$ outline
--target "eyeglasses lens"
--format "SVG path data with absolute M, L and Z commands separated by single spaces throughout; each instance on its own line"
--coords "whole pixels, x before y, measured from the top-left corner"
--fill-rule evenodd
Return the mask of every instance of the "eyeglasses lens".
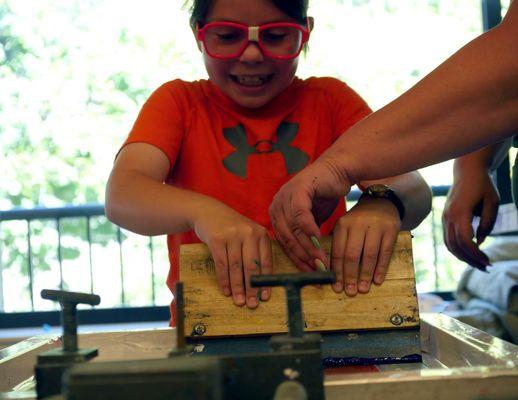
M 205 35 L 205 45 L 209 53 L 218 56 L 228 57 L 237 56 L 246 46 L 248 42 L 248 30 L 244 28 L 220 25 L 208 26 Z M 290 56 L 295 55 L 300 51 L 302 40 L 302 30 L 289 26 L 284 27 L 280 26 L 260 30 L 259 39 L 261 46 L 269 55 L 278 56 Z
M 230 56 L 239 52 L 247 40 L 248 33 L 247 30 L 229 26 L 212 26 L 207 29 L 205 37 L 205 44 L 210 54 L 222 56 Z
M 259 39 L 263 47 L 271 54 L 277 56 L 289 56 L 297 54 L 300 49 L 302 40 L 302 31 L 294 27 L 289 26 L 285 27 L 275 27 L 261 30 Z

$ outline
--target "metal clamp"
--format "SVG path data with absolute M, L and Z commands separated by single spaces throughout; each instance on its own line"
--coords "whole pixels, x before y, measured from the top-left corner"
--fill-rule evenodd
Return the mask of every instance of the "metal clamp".
M 81 304 L 98 305 L 100 302 L 100 296 L 92 294 L 45 289 L 41 291 L 41 298 L 60 302 L 61 308 L 61 321 L 63 328 L 63 350 L 66 352 L 73 352 L 78 350 L 77 337 L 77 304 Z
M 334 272 L 327 271 L 325 272 L 299 273 L 291 274 L 255 275 L 251 276 L 250 283 L 252 287 L 279 286 L 284 286 L 286 291 L 287 305 L 287 311 L 289 334 L 291 337 L 300 338 L 304 336 L 304 324 L 300 292 L 302 287 L 307 285 L 326 284 L 335 283 L 336 277 Z

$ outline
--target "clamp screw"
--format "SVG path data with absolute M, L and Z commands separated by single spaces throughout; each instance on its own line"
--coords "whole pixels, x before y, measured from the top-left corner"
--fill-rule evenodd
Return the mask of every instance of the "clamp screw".
M 390 317 L 390 322 L 394 325 L 401 325 L 403 322 L 404 321 L 402 316 L 398 314 L 395 314 Z
M 201 323 L 198 323 L 193 326 L 192 335 L 195 336 L 200 336 L 204 335 L 206 331 L 206 327 L 205 325 Z
M 68 352 L 78 352 L 77 327 L 77 305 L 80 304 L 99 305 L 100 301 L 100 297 L 97 295 L 84 293 L 63 291 L 59 290 L 43 289 L 41 292 L 41 298 L 50 300 L 57 301 L 62 305 L 61 318 L 63 329 L 63 351 Z
M 300 375 L 299 371 L 295 370 L 291 368 L 285 368 L 283 371 L 284 375 L 289 379 L 292 380 L 297 379 Z

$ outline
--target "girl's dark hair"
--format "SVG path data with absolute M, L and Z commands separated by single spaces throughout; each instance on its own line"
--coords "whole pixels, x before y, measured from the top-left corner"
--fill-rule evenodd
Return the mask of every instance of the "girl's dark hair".
M 285 14 L 303 24 L 306 23 L 308 4 L 308 0 L 270 0 L 277 8 Z M 207 14 L 208 14 L 214 0 L 191 0 L 186 3 L 193 3 L 190 7 L 191 16 L 190 21 L 191 26 L 194 27 L 197 22 L 204 25 Z

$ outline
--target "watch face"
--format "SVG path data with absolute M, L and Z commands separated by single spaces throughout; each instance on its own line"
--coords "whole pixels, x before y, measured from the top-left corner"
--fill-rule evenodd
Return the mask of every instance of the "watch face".
M 397 195 L 389 186 L 382 184 L 375 184 L 366 188 L 365 192 L 359 197 L 361 198 L 365 195 L 374 198 L 381 198 L 386 199 L 393 203 L 397 209 L 399 213 L 400 219 L 403 220 L 405 213 L 405 206 Z
M 376 185 L 372 185 L 368 188 L 371 194 L 372 195 L 376 197 L 384 197 L 386 194 L 390 189 L 387 185 L 379 184 L 374 184 Z

